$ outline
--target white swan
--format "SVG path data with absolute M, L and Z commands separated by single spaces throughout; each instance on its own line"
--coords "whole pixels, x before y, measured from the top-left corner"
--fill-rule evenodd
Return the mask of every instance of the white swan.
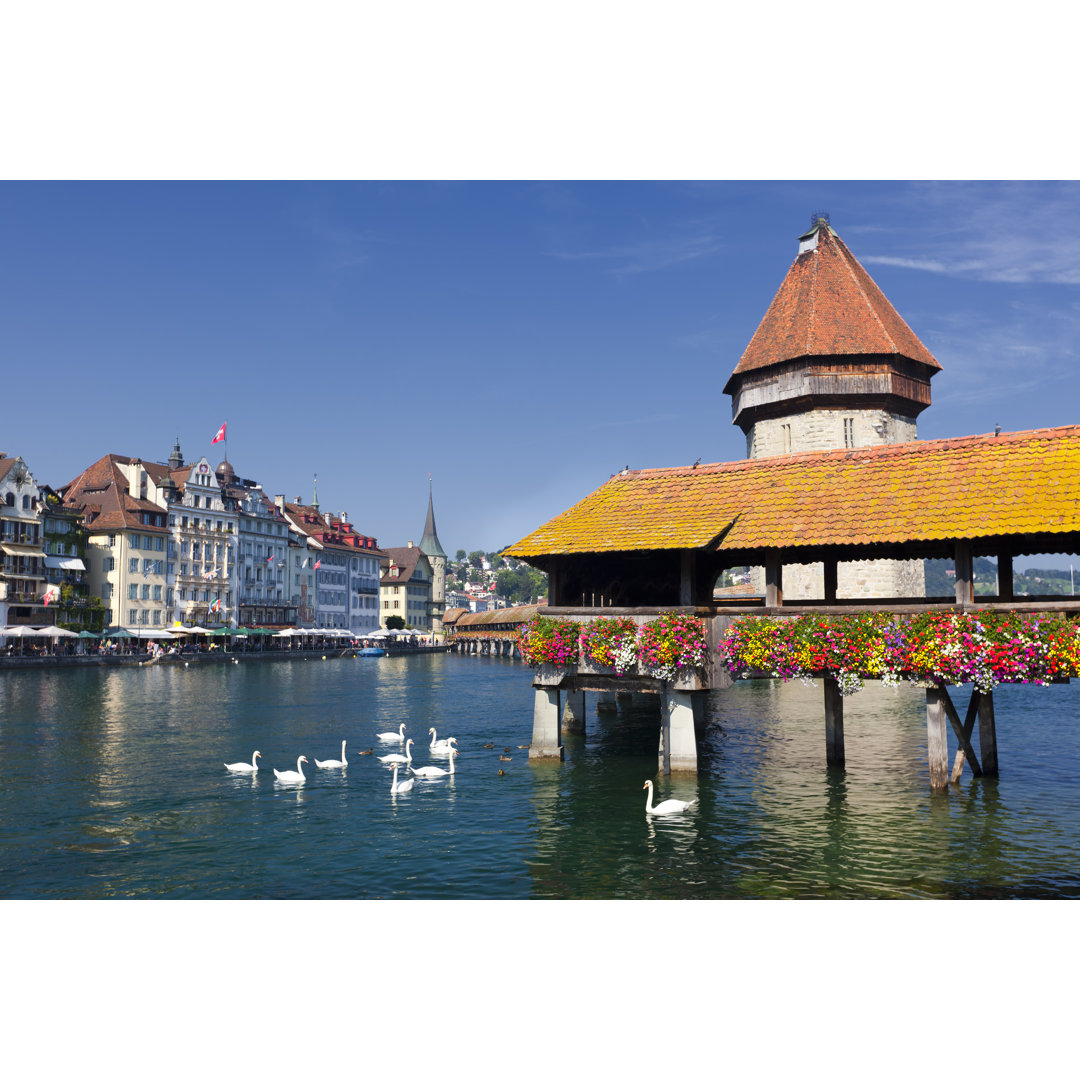
M 455 737 L 450 737 L 446 740 L 440 740 L 440 742 L 429 747 L 430 754 L 433 756 L 446 757 L 451 755 L 451 752 L 457 753 L 456 743 L 457 741 Z
M 432 752 L 437 752 L 439 749 L 445 751 L 451 740 L 447 739 L 437 740 L 435 727 L 431 727 L 428 732 L 432 737 L 429 749 Z
M 396 742 L 400 743 L 404 741 L 404 735 L 406 724 L 401 723 L 399 733 L 378 733 L 376 737 L 381 741 L 386 742 Z
M 432 779 L 454 774 L 454 758 L 459 751 L 455 750 L 449 755 L 449 770 L 433 766 L 425 766 L 411 769 L 414 775 L 423 778 Z
M 414 778 L 410 778 L 399 783 L 397 778 L 400 765 L 395 764 L 393 768 L 393 782 L 391 788 L 391 794 L 407 793 L 412 790 L 414 783 Z
M 413 743 L 413 739 L 408 739 L 405 744 L 405 755 L 394 753 L 379 757 L 379 760 L 385 764 L 402 764 L 407 766 L 411 765 L 411 754 L 409 748 Z
M 322 769 L 333 769 L 338 768 L 343 769 L 347 766 L 346 753 L 345 755 L 346 740 L 342 741 L 341 760 L 336 760 L 332 759 L 320 761 L 319 759 L 315 759 L 316 767 Z
M 253 755 L 251 763 L 242 762 L 230 764 L 226 763 L 225 766 L 230 772 L 237 773 L 253 773 L 258 771 L 258 767 L 255 759 L 262 756 L 260 752 L 256 750 Z
M 646 780 L 642 789 L 648 789 L 646 808 L 646 813 L 653 815 L 665 815 L 679 813 L 684 811 L 694 804 L 697 800 L 683 801 L 672 799 L 666 800 L 654 806 L 652 802 L 653 794 L 653 784 L 652 780 Z
M 275 778 L 278 782 L 285 783 L 304 783 L 306 778 L 301 767 L 301 763 L 309 762 L 306 756 L 300 755 L 297 760 L 297 767 L 296 771 L 279 771 L 274 769 Z

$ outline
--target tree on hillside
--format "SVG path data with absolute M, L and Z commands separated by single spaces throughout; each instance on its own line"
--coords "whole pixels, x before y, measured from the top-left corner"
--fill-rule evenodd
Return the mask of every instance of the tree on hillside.
M 496 593 L 512 604 L 535 603 L 541 597 L 547 595 L 547 576 L 541 572 L 520 563 L 515 569 L 503 569 L 496 575 Z
M 481 569 L 483 564 L 484 552 L 479 550 L 469 552 L 468 557 L 469 562 L 475 569 Z
M 456 561 L 459 563 L 463 562 L 467 556 L 465 549 L 457 549 L 455 557 Z

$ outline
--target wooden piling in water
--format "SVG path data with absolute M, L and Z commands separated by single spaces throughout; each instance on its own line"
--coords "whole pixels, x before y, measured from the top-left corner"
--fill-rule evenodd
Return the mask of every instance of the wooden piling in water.
M 843 697 L 836 682 L 828 677 L 823 679 L 826 735 L 826 760 L 828 766 L 845 766 L 845 756 L 843 710 Z

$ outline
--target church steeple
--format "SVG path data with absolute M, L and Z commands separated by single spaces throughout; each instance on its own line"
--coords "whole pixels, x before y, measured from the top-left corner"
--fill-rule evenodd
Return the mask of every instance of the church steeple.
M 430 476 L 429 479 L 429 502 L 423 536 L 419 546 L 422 552 L 429 557 L 438 557 L 447 558 L 446 554 L 441 547 L 437 534 L 435 525 Z

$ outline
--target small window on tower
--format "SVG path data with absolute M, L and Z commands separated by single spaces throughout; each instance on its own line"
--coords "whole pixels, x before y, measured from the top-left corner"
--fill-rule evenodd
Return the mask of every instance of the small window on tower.
M 790 453 L 792 450 L 791 424 L 782 424 L 782 453 Z
M 853 418 L 845 418 L 843 422 L 844 428 L 844 444 L 845 448 L 854 448 L 855 444 L 854 429 L 854 422 Z

